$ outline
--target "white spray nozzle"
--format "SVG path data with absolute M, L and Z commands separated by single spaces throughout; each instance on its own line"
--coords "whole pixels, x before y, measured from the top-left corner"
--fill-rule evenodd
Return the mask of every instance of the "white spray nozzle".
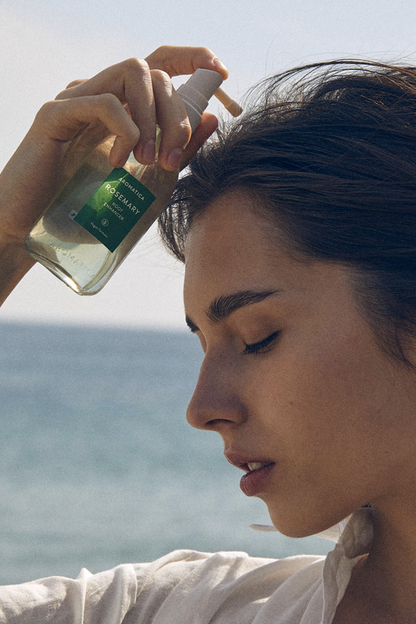
M 219 87 L 223 81 L 222 77 L 218 72 L 206 69 L 198 68 L 185 83 L 178 88 L 178 92 L 184 102 L 190 122 L 193 131 L 200 122 L 203 111 L 207 108 L 210 99 L 214 94 L 235 117 L 242 112 L 242 108 Z M 237 106 L 241 110 L 235 114 Z M 235 105 L 233 109 L 231 102 Z M 230 105 L 234 112 L 230 110 Z

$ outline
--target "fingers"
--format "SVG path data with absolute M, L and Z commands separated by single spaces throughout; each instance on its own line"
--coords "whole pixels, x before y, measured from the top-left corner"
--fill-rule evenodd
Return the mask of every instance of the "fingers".
M 170 80 L 171 76 L 192 73 L 199 67 L 218 71 L 225 79 L 229 73 L 211 51 L 205 48 L 170 46 L 161 46 L 145 60 L 132 58 L 110 67 L 88 80 L 77 80 L 70 83 L 67 88 L 57 96 L 57 100 L 68 102 L 108 95 L 117 99 L 125 115 L 109 99 L 104 106 L 104 100 L 97 100 L 100 104 L 96 118 L 106 124 L 109 131 L 117 136 L 112 152 L 112 160 L 123 160 L 128 145 L 134 152 L 135 159 L 144 164 L 149 164 L 155 161 L 156 120 L 162 131 L 162 138 L 158 156 L 161 166 L 169 170 L 176 169 L 179 165 L 191 135 L 191 131 L 184 104 L 173 88 Z M 88 111 L 87 102 L 80 101 L 79 119 L 94 117 L 91 107 Z M 66 109 L 70 115 L 69 126 L 72 130 L 77 121 L 74 108 L 69 107 Z M 132 136 L 136 137 L 136 143 L 131 146 Z M 130 118 L 131 124 L 127 127 L 126 116 Z M 114 127 L 118 127 L 118 132 L 114 132 Z
M 183 152 L 191 137 L 191 129 L 184 104 L 181 98 L 173 88 L 172 84 L 169 77 L 165 72 L 157 70 L 151 70 L 155 100 L 157 121 L 161 131 L 161 140 L 158 155 L 158 160 L 161 166 L 169 170 L 174 170 L 178 168 L 182 158 Z
M 87 81 L 75 81 L 65 90 L 58 95 L 56 99 L 71 99 L 109 93 L 116 97 L 129 112 L 134 123 L 140 131 L 135 151 L 135 158 L 144 164 L 149 164 L 155 160 L 156 112 L 151 73 L 147 62 L 143 60 L 132 58 L 109 67 Z
M 154 93 L 151 73 L 147 63 L 144 60 L 132 58 L 114 67 L 119 73 L 119 89 L 116 94 L 123 103 L 127 105 L 131 117 L 136 125 L 139 129 L 139 139 L 134 151 L 136 159 L 143 164 L 149 164 L 153 162 L 156 155 L 155 150 L 156 128 L 156 110 Z
M 146 58 L 147 63 L 151 69 L 159 69 L 165 71 L 171 77 L 181 75 L 191 74 L 198 68 L 210 69 L 219 72 L 225 80 L 228 76 L 228 71 L 225 67 L 212 51 L 204 47 L 161 46 Z
M 115 167 L 122 166 L 137 143 L 139 136 L 139 130 L 122 105 L 118 98 L 108 93 L 99 95 L 62 100 L 56 100 L 45 104 L 38 113 L 31 129 L 32 135 L 38 135 L 45 139 L 64 142 L 69 141 L 87 124 L 96 124 L 101 123 L 108 129 L 110 134 L 117 135 L 110 154 L 110 162 Z
M 86 79 L 78 79 L 73 81 L 67 85 L 66 89 L 68 89 L 74 86 L 76 86 L 84 82 L 86 82 Z M 59 97 L 58 95 L 56 99 L 59 99 Z

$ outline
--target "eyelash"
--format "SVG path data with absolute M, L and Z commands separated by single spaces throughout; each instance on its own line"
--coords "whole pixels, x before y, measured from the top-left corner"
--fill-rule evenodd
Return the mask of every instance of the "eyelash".
M 277 331 L 267 337 L 263 340 L 259 342 L 251 344 L 247 344 L 243 352 L 244 355 L 257 355 L 266 352 L 278 336 L 280 332 Z

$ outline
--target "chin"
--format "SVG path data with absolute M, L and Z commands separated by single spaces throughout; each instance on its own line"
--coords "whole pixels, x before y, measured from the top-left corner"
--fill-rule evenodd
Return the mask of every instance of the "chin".
M 316 514 L 305 508 L 290 512 L 288 509 L 282 511 L 282 509 L 271 509 L 269 506 L 269 513 L 273 524 L 278 531 L 287 537 L 294 538 L 303 538 L 312 536 L 328 529 L 340 522 L 349 514 L 341 515 Z

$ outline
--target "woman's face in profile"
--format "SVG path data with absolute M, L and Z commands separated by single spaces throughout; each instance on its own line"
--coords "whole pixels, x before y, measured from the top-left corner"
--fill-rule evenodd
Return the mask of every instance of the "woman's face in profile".
M 239 191 L 220 197 L 195 221 L 188 236 L 185 252 L 185 308 L 190 328 L 198 334 L 205 355 L 197 385 L 186 415 L 192 426 L 221 433 L 228 459 L 249 473 L 249 468 L 259 468 L 243 479 L 242 490 L 265 501 L 275 527 L 287 535 L 300 537 L 318 532 L 334 524 L 365 503 L 385 505 L 409 485 L 416 472 L 412 438 L 415 434 L 415 389 L 398 365 L 393 364 L 379 348 L 370 327 L 361 315 L 353 295 L 348 269 L 339 265 L 321 262 L 302 264 L 284 255 L 275 231 L 252 210 L 252 201 Z

